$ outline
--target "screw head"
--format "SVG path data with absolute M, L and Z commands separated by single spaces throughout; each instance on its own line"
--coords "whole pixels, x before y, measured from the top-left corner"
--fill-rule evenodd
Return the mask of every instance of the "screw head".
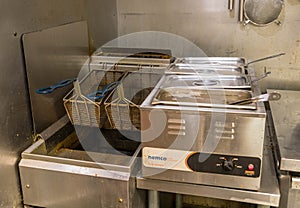
M 26 188 L 28 188 L 29 190 L 30 187 L 29 183 L 28 185 L 27 183 Z
M 118 202 L 121 203 L 123 203 L 123 199 L 121 198 L 119 198 Z

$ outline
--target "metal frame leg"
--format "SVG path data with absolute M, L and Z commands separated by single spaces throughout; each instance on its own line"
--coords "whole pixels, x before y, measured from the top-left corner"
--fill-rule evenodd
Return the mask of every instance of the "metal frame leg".
M 289 190 L 291 186 L 291 176 L 287 174 L 288 175 L 281 175 L 279 178 L 280 190 L 281 194 L 280 203 L 279 207 L 282 208 L 287 208 L 288 204 L 288 200 Z
M 154 190 L 149 190 L 148 193 L 148 208 L 159 208 L 160 201 L 159 196 L 159 192 Z
M 182 208 L 182 195 L 180 194 L 176 194 L 176 208 Z

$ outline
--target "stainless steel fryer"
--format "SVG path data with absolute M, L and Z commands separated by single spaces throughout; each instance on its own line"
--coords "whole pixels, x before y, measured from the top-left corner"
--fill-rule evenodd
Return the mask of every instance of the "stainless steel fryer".
M 243 85 L 239 85 L 234 89 L 215 89 L 208 84 L 208 86 L 194 86 L 192 81 L 185 82 L 186 86 L 179 86 L 174 78 L 170 79 L 168 73 L 160 81 L 141 106 L 143 158 L 142 174 L 144 178 L 199 184 L 254 190 L 258 190 L 260 186 L 263 148 L 265 131 L 266 113 L 262 102 L 244 105 L 228 105 L 229 102 L 243 98 L 255 96 L 260 94 L 257 86 L 252 84 L 250 89 L 245 90 Z M 169 80 L 175 80 L 175 84 L 171 88 L 172 82 L 166 84 Z M 254 71 L 250 70 L 253 77 Z
M 23 193 L 24 203 L 32 206 L 45 207 L 61 207 L 62 203 L 66 207 L 126 207 L 130 208 L 139 207 L 145 207 L 145 192 L 135 188 L 135 176 L 139 170 L 139 160 L 138 158 L 141 147 L 139 142 L 131 141 L 116 132 L 103 130 L 100 132 L 99 128 L 79 126 L 75 127 L 70 123 L 67 116 L 66 115 L 37 136 L 35 143 L 22 153 L 22 157 L 19 167 Z

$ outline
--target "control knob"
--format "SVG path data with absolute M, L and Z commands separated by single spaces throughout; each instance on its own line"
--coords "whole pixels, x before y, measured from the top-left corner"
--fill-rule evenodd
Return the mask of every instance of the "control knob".
M 234 164 L 232 160 L 224 160 L 222 164 L 223 169 L 226 171 L 232 171 L 234 167 Z

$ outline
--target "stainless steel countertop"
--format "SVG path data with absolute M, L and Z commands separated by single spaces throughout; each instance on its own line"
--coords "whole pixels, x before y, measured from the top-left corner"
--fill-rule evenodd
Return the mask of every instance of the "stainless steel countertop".
M 189 195 L 200 196 L 228 200 L 248 203 L 278 207 L 280 199 L 280 193 L 278 181 L 276 176 L 272 153 L 268 138 L 269 138 L 267 134 L 264 148 L 264 152 L 262 173 L 261 186 L 260 190 L 256 191 L 245 190 L 241 189 L 235 189 L 203 185 L 191 184 L 178 182 L 174 182 L 158 180 L 142 178 L 141 174 L 137 178 L 137 188 L 142 189 L 152 190 L 175 193 Z
M 300 91 L 276 90 L 281 94 L 282 98 L 278 101 L 270 102 L 270 105 L 273 119 L 280 153 L 280 170 L 298 172 L 300 172 L 300 104 Z M 268 92 L 275 91 L 275 90 L 268 90 Z

